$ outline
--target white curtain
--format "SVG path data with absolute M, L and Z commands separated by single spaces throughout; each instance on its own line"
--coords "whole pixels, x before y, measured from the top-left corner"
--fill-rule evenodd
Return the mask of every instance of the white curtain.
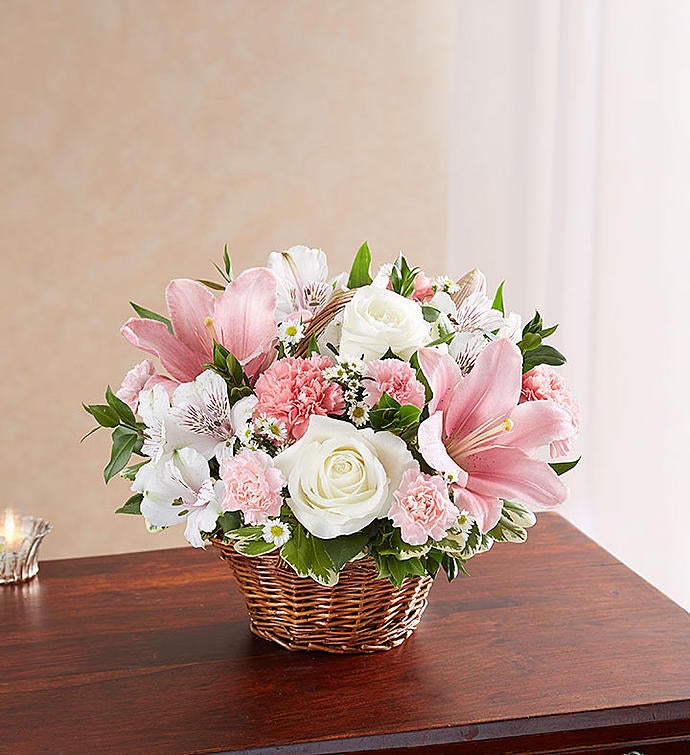
M 484 0 L 458 3 L 455 99 L 449 221 L 449 266 L 455 273 L 480 265 L 494 284 L 505 278 L 507 305 L 529 317 L 535 305 L 547 321 L 562 323 L 552 340 L 570 359 L 564 370 L 582 404 L 584 428 L 578 450 L 584 461 L 567 477 L 573 494 L 563 511 L 571 520 L 628 565 L 686 608 L 690 608 L 690 498 L 685 471 L 690 468 L 690 252 L 690 4 L 681 0 Z

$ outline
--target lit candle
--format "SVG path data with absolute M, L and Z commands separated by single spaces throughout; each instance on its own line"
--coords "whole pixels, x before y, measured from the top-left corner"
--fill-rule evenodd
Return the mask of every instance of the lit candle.
M 5 510 L 4 525 L 1 533 L 4 539 L 6 551 L 15 551 L 19 549 L 24 538 L 24 534 L 21 527 L 21 522 L 16 518 L 11 510 Z

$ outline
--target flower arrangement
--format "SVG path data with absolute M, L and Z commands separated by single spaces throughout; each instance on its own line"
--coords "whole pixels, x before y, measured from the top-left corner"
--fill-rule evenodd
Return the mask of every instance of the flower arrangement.
M 233 546 L 238 553 L 252 558 L 276 551 L 298 575 L 332 587 L 347 563 L 370 555 L 380 576 L 399 586 L 409 576 L 435 576 L 441 569 L 453 580 L 471 557 L 489 549 L 495 541 L 522 542 L 535 521 L 533 511 L 557 506 L 568 492 L 559 476 L 578 462 L 546 462 L 534 453 L 548 446 L 552 459 L 569 452 L 580 427 L 577 404 L 556 368 L 566 359 L 545 341 L 557 327 L 545 327 L 538 312 L 523 328 L 519 315 L 504 311 L 502 283 L 492 300 L 487 296 L 485 276 L 474 269 L 457 281 L 444 277 L 430 278 L 401 257 L 372 276 L 369 247 L 362 245 L 348 274 L 330 278 L 325 253 L 301 245 L 269 256 L 266 267 L 250 269 L 235 277 L 226 248 L 221 282 L 174 279 L 165 290 L 169 318 L 132 304 L 138 316 L 121 326 L 126 340 L 159 360 L 159 367 L 147 358 L 129 371 L 116 393 L 108 387 L 105 404 L 84 405 L 100 427 L 112 428 L 112 455 L 104 471 L 106 482 L 118 474 L 130 481 L 133 494 L 117 512 L 142 515 L 151 531 L 184 523 L 186 540 L 200 548 L 211 538 Z

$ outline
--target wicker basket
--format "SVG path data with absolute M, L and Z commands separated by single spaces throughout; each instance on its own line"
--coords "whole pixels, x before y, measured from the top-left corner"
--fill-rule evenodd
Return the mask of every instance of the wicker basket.
M 386 579 L 377 579 L 377 571 L 372 558 L 366 558 L 347 564 L 341 572 L 338 584 L 331 588 L 320 585 L 309 578 L 300 578 L 276 553 L 255 557 L 247 557 L 236 552 L 232 546 L 213 538 L 212 544 L 220 550 L 221 556 L 229 565 L 247 605 L 250 621 L 250 630 L 259 637 L 272 641 L 290 650 L 324 651 L 334 653 L 364 653 L 388 650 L 403 643 L 416 628 L 427 605 L 427 599 L 433 580 L 429 577 L 407 577 L 398 590 Z

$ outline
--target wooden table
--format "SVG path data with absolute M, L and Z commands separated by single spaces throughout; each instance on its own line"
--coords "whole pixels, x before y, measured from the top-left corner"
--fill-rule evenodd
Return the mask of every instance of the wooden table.
M 388 753 L 534 753 L 539 752 L 690 753 L 690 616 L 556 515 L 542 515 L 526 545 L 497 544 L 493 551 L 470 562 L 472 575 L 450 585 L 440 578 L 433 587 L 430 605 L 417 632 L 402 648 L 363 657 L 289 652 L 250 635 L 244 609 L 226 566 L 211 552 L 183 549 L 42 563 L 39 578 L 22 586 L 0 588 L 0 751 L 10 753 L 157 753 L 239 751 L 258 753 L 322 753 L 384 750 Z

